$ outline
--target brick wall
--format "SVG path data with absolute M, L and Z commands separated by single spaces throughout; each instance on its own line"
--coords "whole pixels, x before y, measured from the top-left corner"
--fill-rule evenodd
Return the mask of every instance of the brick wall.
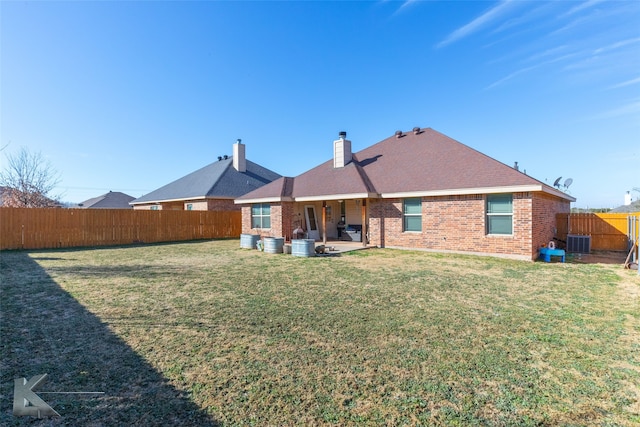
M 273 237 L 282 237 L 283 229 L 283 206 L 279 204 L 270 204 L 271 228 L 268 230 L 263 230 L 262 235 Z
M 508 236 L 486 234 L 485 213 L 485 195 L 477 195 L 426 197 L 422 199 L 422 232 L 403 232 L 402 199 L 385 199 L 369 200 L 369 229 L 370 243 L 383 247 L 398 247 L 502 255 L 526 259 L 535 259 L 537 252 L 537 246 L 555 226 L 555 214 L 569 208 L 569 202 L 564 202 L 552 196 L 529 193 L 513 193 L 513 234 Z
M 205 199 L 203 200 L 195 200 L 180 202 L 182 204 L 181 209 L 188 210 L 188 205 L 191 205 L 191 210 L 195 210 L 200 211 L 204 210 L 213 211 L 241 211 L 240 206 L 235 204 L 232 199 Z
M 240 211 L 241 209 L 239 205 L 235 205 L 232 199 L 205 199 L 203 200 L 197 200 L 170 202 L 166 202 L 158 204 L 147 204 L 134 206 L 134 209 L 141 210 L 150 210 L 153 206 L 157 206 L 157 210 L 188 210 L 186 205 L 192 204 L 191 210 L 204 211 L 204 210 L 213 211 Z
M 241 233 L 244 234 L 255 234 L 255 231 L 251 227 L 251 205 L 241 205 L 242 218 Z
M 291 236 L 293 218 L 294 216 L 294 206 L 292 202 L 284 202 L 280 204 L 270 204 L 271 224 L 271 229 L 255 229 L 251 227 L 251 205 L 241 205 L 242 215 L 242 233 L 251 234 L 260 234 L 261 236 L 280 237 L 284 237 L 288 240 Z
M 298 216 L 295 213 L 294 206 L 294 202 L 283 202 L 282 205 L 282 213 L 281 220 L 282 218 L 280 234 L 274 237 L 285 237 L 286 240 L 290 240 L 292 235 L 294 218 Z
M 209 210 L 208 207 L 208 201 L 206 200 L 200 200 L 196 201 L 187 201 L 183 203 L 182 208 L 184 210 L 189 210 L 187 205 L 191 205 L 191 210 L 198 211 Z
M 167 202 L 169 203 L 154 204 L 135 205 L 134 208 L 136 210 L 151 210 L 152 208 L 155 210 L 183 210 L 183 202 Z
M 556 198 L 550 195 L 542 193 L 534 193 L 532 207 L 532 216 L 533 220 L 532 235 L 532 251 L 536 254 L 540 247 L 547 245 L 557 234 L 556 214 L 561 213 L 570 213 L 570 202 Z

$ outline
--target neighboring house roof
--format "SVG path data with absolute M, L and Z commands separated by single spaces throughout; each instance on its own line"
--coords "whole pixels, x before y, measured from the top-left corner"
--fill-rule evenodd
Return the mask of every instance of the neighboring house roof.
M 61 207 L 62 205 L 59 201 L 50 198 L 39 193 L 23 193 L 19 190 L 6 186 L 0 186 L 0 207 Z
M 78 204 L 78 207 L 89 209 L 130 209 L 131 207 L 128 203 L 136 198 L 121 192 L 115 192 L 111 191 L 107 193 L 97 197 L 86 200 Z
M 517 170 L 481 153 L 430 128 L 426 128 L 393 136 L 353 154 L 353 161 L 340 168 L 334 168 L 332 159 L 292 179 L 292 184 L 282 179 L 260 188 L 237 199 L 236 203 L 272 202 L 289 200 L 304 201 L 371 197 L 375 198 L 412 197 L 513 192 L 543 191 L 571 201 L 576 199 Z
M 637 200 L 628 205 L 623 205 L 613 209 L 609 212 L 616 213 L 631 213 L 640 212 L 640 200 Z
M 246 159 L 246 172 L 240 172 L 233 167 L 233 157 L 231 156 L 226 159 L 219 160 L 153 191 L 131 202 L 132 205 L 139 204 L 212 198 L 221 199 L 234 199 L 281 177 L 281 175 Z

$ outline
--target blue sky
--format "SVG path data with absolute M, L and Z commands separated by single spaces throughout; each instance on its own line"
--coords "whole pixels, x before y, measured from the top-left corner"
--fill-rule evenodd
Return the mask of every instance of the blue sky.
M 232 152 L 232 145 L 239 137 L 246 144 L 247 158 L 286 176 L 295 176 L 332 157 L 332 142 L 341 130 L 347 131 L 355 152 L 414 125 L 433 128 L 510 166 L 516 161 L 526 173 L 551 185 L 557 177 L 574 178 L 568 193 L 577 198 L 576 207 L 614 207 L 623 204 L 624 192 L 640 186 L 640 2 L 636 1 L 529 1 L 227 2 L 107 2 L 0 1 L 0 143 L 3 161 L 22 147 L 41 152 L 60 173 L 63 201 L 78 202 L 114 190 L 138 197 Z

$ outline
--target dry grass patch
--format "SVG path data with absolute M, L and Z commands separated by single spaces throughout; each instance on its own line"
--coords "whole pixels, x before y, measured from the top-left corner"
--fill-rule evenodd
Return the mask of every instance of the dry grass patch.
M 238 241 L 206 242 L 91 250 L 2 253 L 3 297 L 3 318 L 3 369 L 2 394 L 9 395 L 11 377 L 49 372 L 60 387 L 73 388 L 82 385 L 109 388 L 110 396 L 66 404 L 60 423 L 111 421 L 106 410 L 116 400 L 137 392 L 139 406 L 164 413 L 163 417 L 147 416 L 147 424 L 200 424 L 205 416 L 211 424 L 248 425 L 334 424 L 537 425 L 636 425 L 640 420 L 638 409 L 639 359 L 637 277 L 604 265 L 531 263 L 491 258 L 375 249 L 338 257 L 307 259 L 238 249 Z M 32 327 L 29 318 L 16 324 L 4 321 L 10 312 L 38 311 L 36 303 L 20 296 L 38 294 L 53 301 L 47 316 L 66 328 L 81 328 L 57 346 L 53 342 L 56 330 L 46 323 L 38 340 L 22 341 L 20 330 Z M 118 407 L 119 418 L 135 422 L 138 412 L 133 399 Z M 136 388 L 127 386 L 114 372 L 130 375 L 143 366 Z M 16 357 L 23 351 L 40 348 L 43 356 L 30 364 Z M 60 358 L 51 353 L 62 346 L 75 348 Z M 12 418 L 7 409 L 0 422 L 30 423 Z M 160 390 L 158 403 L 150 398 L 151 389 Z

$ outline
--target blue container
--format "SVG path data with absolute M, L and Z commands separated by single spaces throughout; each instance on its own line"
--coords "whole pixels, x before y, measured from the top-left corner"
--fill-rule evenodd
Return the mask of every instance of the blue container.
M 315 239 L 296 239 L 292 241 L 292 255 L 295 256 L 306 257 L 310 257 L 315 256 Z
M 260 235 L 254 234 L 241 234 L 240 245 L 241 248 L 252 249 L 256 249 L 256 244 L 259 239 L 260 239 Z
M 264 252 L 269 253 L 275 254 L 279 253 L 283 253 L 284 238 L 267 237 L 264 240 Z

